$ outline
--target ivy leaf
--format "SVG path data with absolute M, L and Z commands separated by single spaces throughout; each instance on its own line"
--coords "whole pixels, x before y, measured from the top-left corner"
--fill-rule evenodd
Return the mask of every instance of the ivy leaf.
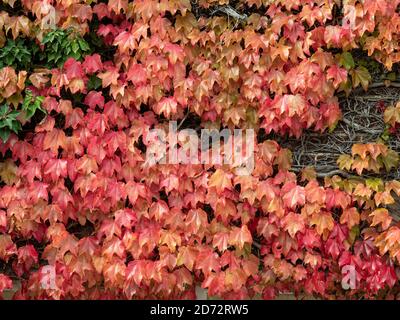
M 334 225 L 334 221 L 331 214 L 328 212 L 324 211 L 320 211 L 313 214 L 310 221 L 311 225 L 315 225 L 316 226 L 316 230 L 318 234 L 322 235 L 327 232 L 325 231 L 330 231 L 333 229 Z
M 390 171 L 393 168 L 397 168 L 397 167 L 399 164 L 399 154 L 393 150 L 388 150 L 386 155 L 382 157 L 382 161 L 385 167 L 386 171 Z
M 337 163 L 340 169 L 343 170 L 347 170 L 347 171 L 351 170 L 352 164 L 353 164 L 353 160 L 351 156 L 349 155 L 340 155 L 337 160 Z
M 252 242 L 252 237 L 250 232 L 247 226 L 243 225 L 240 229 L 239 227 L 234 227 L 230 233 L 229 238 L 229 244 L 238 247 L 239 249 L 243 249 L 246 243 L 251 244 Z
M 102 85 L 102 80 L 95 75 L 91 75 L 87 84 L 87 89 L 90 90 L 95 90 L 99 89 Z
M 351 54 L 352 53 L 347 52 L 343 52 L 340 56 L 340 58 L 339 62 L 341 66 L 343 66 L 348 70 L 350 70 L 354 68 L 355 67 L 355 63 L 353 58 Z
M 381 224 L 383 230 L 386 230 L 390 225 L 392 221 L 392 218 L 389 213 L 387 209 L 383 208 L 380 208 L 375 210 L 368 216 L 372 217 L 372 221 L 371 226 L 376 226 L 380 224 Z
M 11 133 L 11 131 L 7 128 L 0 128 L 0 137 L 4 144 L 5 143 L 6 143 Z
M 360 220 L 360 215 L 355 207 L 344 210 L 340 218 L 340 223 L 343 224 L 347 224 L 348 228 L 351 229 L 355 226 L 359 224 Z
M 232 178 L 232 174 L 228 173 L 221 169 L 217 169 L 210 178 L 208 185 L 211 189 L 211 187 L 215 187 L 218 193 L 222 193 L 225 189 L 230 190 L 233 188 L 231 178 Z
M 9 277 L 2 273 L 0 273 L 0 294 L 4 292 L 4 290 L 8 289 L 12 289 L 13 285 L 12 286 L 12 281 Z
M 364 182 L 366 182 L 366 186 L 376 192 L 382 191 L 384 189 L 384 185 L 382 179 L 376 178 L 369 178 Z
M 158 115 L 164 114 L 164 116 L 168 118 L 172 115 L 170 114 L 175 114 L 177 111 L 177 107 L 178 105 L 176 99 L 173 97 L 164 97 L 154 106 L 154 110 Z
M 295 209 L 297 205 L 301 206 L 305 204 L 305 192 L 304 187 L 299 186 L 292 182 L 284 185 L 282 188 L 283 197 L 282 198 L 285 205 L 287 207 L 291 209 Z
M 386 109 L 384 113 L 384 119 L 385 123 L 388 123 L 391 127 L 395 127 L 396 125 L 396 124 L 400 123 L 400 104 L 396 104 L 398 105 L 395 107 L 391 106 L 387 108 Z
M 303 216 L 302 215 L 291 212 L 283 218 L 282 221 L 284 228 L 289 233 L 292 238 L 294 238 L 297 233 L 300 232 L 302 233 L 305 229 L 305 220 Z
M 360 66 L 355 69 L 350 71 L 351 77 L 352 75 L 353 88 L 355 88 L 361 84 L 361 85 L 366 92 L 368 90 L 368 86 L 372 79 L 368 69 L 362 66 Z
M 336 65 L 330 66 L 327 72 L 327 79 L 329 79 L 333 80 L 333 84 L 335 88 L 338 88 L 341 84 L 346 82 L 347 80 L 347 71 L 344 69 L 340 68 Z

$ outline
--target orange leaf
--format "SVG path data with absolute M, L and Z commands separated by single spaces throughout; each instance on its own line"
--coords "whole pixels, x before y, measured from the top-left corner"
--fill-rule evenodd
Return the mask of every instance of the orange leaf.
M 344 210 L 344 211 L 340 218 L 340 223 L 343 224 L 347 224 L 348 228 L 350 229 L 354 226 L 359 224 L 360 220 L 360 215 L 357 210 L 356 208 L 351 208 Z
M 238 248 L 243 249 L 244 245 L 247 243 L 251 244 L 253 240 L 250 232 L 247 226 L 243 225 L 241 228 L 235 227 L 233 229 L 230 233 L 229 238 L 229 244 L 235 246 L 240 247 Z
M 326 231 L 330 231 L 333 229 L 334 225 L 334 220 L 332 217 L 331 213 L 325 211 L 321 211 L 313 214 L 310 222 L 311 226 L 315 225 L 316 226 L 316 230 L 318 234 L 323 235 Z
M 386 230 L 390 225 L 392 221 L 392 218 L 389 213 L 387 209 L 384 208 L 380 208 L 375 210 L 368 216 L 372 217 L 372 221 L 371 226 L 376 226 L 379 224 L 381 224 L 383 230 Z
M 218 194 L 222 193 L 225 189 L 231 190 L 232 188 L 232 174 L 228 173 L 221 169 L 217 169 L 212 175 L 209 180 L 208 185 L 210 187 L 215 187 L 217 191 Z
M 47 132 L 43 141 L 43 146 L 44 150 L 50 149 L 51 150 L 55 153 L 57 154 L 60 147 L 64 149 L 67 147 L 67 140 L 64 131 L 55 128 L 52 130 Z

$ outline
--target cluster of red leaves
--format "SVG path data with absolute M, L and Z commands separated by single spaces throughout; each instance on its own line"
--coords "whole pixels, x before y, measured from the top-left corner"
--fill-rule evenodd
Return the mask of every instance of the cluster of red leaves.
M 383 184 L 376 181 L 345 180 L 335 177 L 321 184 L 312 170 L 305 169 L 300 178 L 290 171 L 291 153 L 270 139 L 255 145 L 255 171 L 249 176 L 237 176 L 232 168 L 220 165 L 145 165 L 147 137 L 150 129 L 167 127 L 164 119 L 183 119 L 186 112 L 198 114 L 202 126 L 249 127 L 299 136 L 306 127 L 321 131 L 334 128 L 341 115 L 335 91 L 350 87 L 349 72 L 354 85 L 368 86 L 368 77 L 364 69 L 349 67 L 340 55 L 333 55 L 329 48 L 348 50 L 362 45 L 389 67 L 399 59 L 395 44 L 399 26 L 398 1 L 381 0 L 349 1 L 318 0 L 242 1 L 241 7 L 258 7 L 264 13 L 250 15 L 240 28 L 234 28 L 235 21 L 226 17 L 196 18 L 191 12 L 190 1 L 143 0 L 75 1 L 38 1 L 22 0 L 25 10 L 34 14 L 37 21 L 28 23 L 39 27 L 51 4 L 56 9 L 58 26 L 76 28 L 84 35 L 94 15 L 101 22 L 97 32 L 107 46 L 117 48 L 113 59 L 105 62 L 100 52 L 89 55 L 81 62 L 69 58 L 61 69 L 39 70 L 29 75 L 34 93 L 46 96 L 43 105 L 49 115 L 22 139 L 14 135 L 0 148 L 4 157 L 9 149 L 12 155 L 1 164 L 0 211 L 0 262 L 9 265 L 22 282 L 14 298 L 194 298 L 197 284 L 207 289 L 209 295 L 238 299 L 260 295 L 267 299 L 285 291 L 331 298 L 398 297 L 399 227 L 381 207 L 394 202 L 390 192 L 400 193 L 399 183 L 394 181 Z M 9 18 L 4 31 L 42 38 L 43 29 L 34 35 L 21 25 L 22 18 Z M 356 269 L 356 288 L 346 292 L 341 285 L 343 267 L 349 265 Z M 53 265 L 56 271 L 55 288 L 42 287 L 41 272 L 44 264 Z M 365 147 L 352 150 L 362 160 L 388 154 L 386 148 Z M 0 94 L 9 93 L 18 85 L 16 73 L 4 68 L 0 73 L 12 73 L 14 80 L 0 82 Z M 101 78 L 102 89 L 87 90 L 89 78 Z M 0 273 L 0 292 L 12 286 L 10 278 Z M 199 1 L 204 8 L 227 1 Z M 77 103 L 67 97 L 83 93 L 84 101 Z

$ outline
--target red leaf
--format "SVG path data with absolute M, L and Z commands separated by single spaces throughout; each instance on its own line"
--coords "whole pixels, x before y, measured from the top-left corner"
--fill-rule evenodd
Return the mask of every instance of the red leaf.
M 333 80 L 333 84 L 335 88 L 338 88 L 340 84 L 347 81 L 347 73 L 346 69 L 340 68 L 336 64 L 331 66 L 330 66 L 327 72 L 327 79 L 331 79 Z
M 216 253 L 211 249 L 207 248 L 202 248 L 198 254 L 196 261 L 196 269 L 200 270 L 202 271 L 204 275 L 208 275 L 213 271 L 219 272 L 220 268 L 220 264 L 218 254 Z
M 17 253 L 17 249 L 16 246 L 11 239 L 11 236 L 9 235 L 0 235 L 0 259 L 5 260 L 3 261 L 8 262 L 9 258 Z
M 244 246 L 247 242 L 247 244 L 251 244 L 253 240 L 251 234 L 246 225 L 243 225 L 241 228 L 235 227 L 231 230 L 229 237 L 229 244 L 235 246 L 236 246 L 242 250 Z
M 83 71 L 81 63 L 72 58 L 68 58 L 64 65 L 64 68 L 66 72 L 66 74 L 69 80 L 76 79 L 80 79 L 84 77 L 85 75 L 84 71 Z
M 104 106 L 104 98 L 101 92 L 94 91 L 90 91 L 86 96 L 84 102 L 87 105 L 92 109 L 95 109 L 96 106 L 100 107 L 98 108 L 103 108 Z
M 12 289 L 13 286 L 12 281 L 10 278 L 2 273 L 0 275 L 0 293 L 4 293 L 2 292 L 7 289 Z
M 44 173 L 45 175 L 49 175 L 53 181 L 57 181 L 60 178 L 65 178 L 67 175 L 67 162 L 66 160 L 58 159 L 50 159 L 46 164 L 44 167 Z
M 47 132 L 43 141 L 43 149 L 45 150 L 49 149 L 53 151 L 56 155 L 58 152 L 58 150 L 61 146 L 61 148 L 65 149 L 67 145 L 67 140 L 64 131 L 58 129 L 54 129 L 48 132 Z
M 176 99 L 173 97 L 163 97 L 159 102 L 155 104 L 153 108 L 155 112 L 159 115 L 164 114 L 164 116 L 168 118 L 173 114 L 177 113 L 177 104 L 178 106 Z
M 83 61 L 82 66 L 85 72 L 89 74 L 91 74 L 102 70 L 104 68 L 103 67 L 100 55 L 96 53 L 97 54 L 89 55 L 85 56 L 84 63 Z
M 305 204 L 305 191 L 303 187 L 299 186 L 297 186 L 294 182 L 290 182 L 285 184 L 282 188 L 283 197 L 282 198 L 284 203 L 286 207 L 293 209 L 297 206 L 301 206 Z
M 289 214 L 285 216 L 282 220 L 283 225 L 285 229 L 289 233 L 292 238 L 294 238 L 297 232 L 301 232 L 302 233 L 305 229 L 305 223 L 304 219 L 302 215 L 291 212 Z

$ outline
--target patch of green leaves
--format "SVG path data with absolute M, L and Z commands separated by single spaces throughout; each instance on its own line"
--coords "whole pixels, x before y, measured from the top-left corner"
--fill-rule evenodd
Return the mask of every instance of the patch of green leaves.
M 3 142 L 7 141 L 12 131 L 17 134 L 18 134 L 22 127 L 20 120 L 20 116 L 24 118 L 24 120 L 29 120 L 35 113 L 38 110 L 45 112 L 45 110 L 41 107 L 44 97 L 40 96 L 34 97 L 31 91 L 27 89 L 24 100 L 22 104 L 21 110 L 16 110 L 11 108 L 7 103 L 0 106 L 0 137 Z
M 15 40 L 8 39 L 4 47 L 0 48 L 0 68 L 7 66 L 11 66 L 15 69 L 20 70 L 25 70 L 29 69 L 33 59 L 33 57 L 39 49 L 37 45 L 33 42 L 27 43 L 27 40 L 20 38 L 18 38 Z
M 11 110 L 8 104 L 3 104 L 5 105 L 0 106 L 0 137 L 4 143 L 5 142 L 7 141 L 12 131 L 16 133 L 20 130 L 21 130 L 21 124 L 17 119 L 20 113 L 18 110 Z
M 61 66 L 70 56 L 76 60 L 81 60 L 85 55 L 89 54 L 91 50 L 89 45 L 80 35 L 76 34 L 69 30 L 56 29 L 46 34 L 42 42 L 45 46 L 45 51 L 47 58 L 47 63 L 50 65 L 55 64 Z
M 22 105 L 22 110 L 24 113 L 24 119 L 29 120 L 35 113 L 38 110 L 45 112 L 45 111 L 41 106 L 42 103 L 44 99 L 44 97 L 40 96 L 33 97 L 33 95 L 31 91 L 30 90 L 26 90 L 26 94 Z

